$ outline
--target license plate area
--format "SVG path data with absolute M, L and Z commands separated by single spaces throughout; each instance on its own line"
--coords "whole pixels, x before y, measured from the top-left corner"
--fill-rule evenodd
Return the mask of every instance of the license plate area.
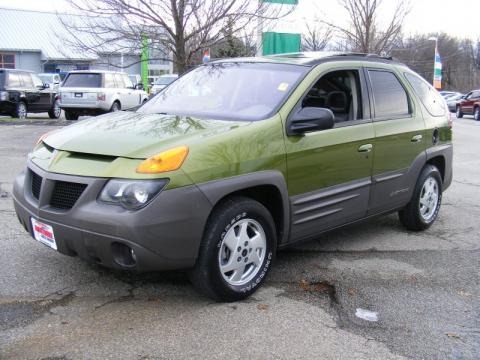
M 74 97 L 77 98 L 82 98 L 83 97 L 83 93 L 74 93 Z
M 57 246 L 52 226 L 44 223 L 33 218 L 31 218 L 32 227 L 33 231 L 33 235 L 36 240 L 53 249 L 57 251 Z

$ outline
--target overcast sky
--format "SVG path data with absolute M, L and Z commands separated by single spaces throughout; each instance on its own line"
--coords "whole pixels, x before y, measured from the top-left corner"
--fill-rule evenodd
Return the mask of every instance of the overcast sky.
M 440 0 L 410 0 L 412 4 L 412 9 L 404 25 L 404 34 L 409 35 L 417 33 L 445 32 L 453 36 L 466 37 L 476 40 L 480 37 L 479 17 L 480 13 L 480 0 L 456 0 L 452 1 Z M 301 19 L 310 20 L 314 14 L 319 17 L 324 17 L 333 22 L 345 21 L 340 7 L 332 0 L 299 0 L 299 7 L 296 15 Z M 17 8 L 50 11 L 67 11 L 68 7 L 64 0 L 0 0 L 0 7 Z M 388 21 L 393 7 L 397 4 L 397 0 L 383 0 L 383 6 L 380 20 Z

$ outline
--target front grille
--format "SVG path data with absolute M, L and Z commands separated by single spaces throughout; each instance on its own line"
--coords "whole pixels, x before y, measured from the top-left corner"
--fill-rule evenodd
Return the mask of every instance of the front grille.
M 87 186 L 86 184 L 74 183 L 72 182 L 56 181 L 54 187 L 54 189 L 50 201 L 50 205 L 53 207 L 67 210 L 72 208 Z
M 32 171 L 30 171 L 31 175 L 31 191 L 34 198 L 39 199 L 41 190 L 42 182 L 42 177 Z

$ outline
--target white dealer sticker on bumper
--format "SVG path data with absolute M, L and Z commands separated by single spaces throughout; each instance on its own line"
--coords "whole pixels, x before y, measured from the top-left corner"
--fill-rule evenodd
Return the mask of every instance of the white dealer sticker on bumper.
M 55 250 L 57 250 L 57 246 L 54 235 L 52 226 L 43 223 L 33 218 L 31 218 L 32 225 L 34 237 L 37 241 L 41 242 L 46 245 Z

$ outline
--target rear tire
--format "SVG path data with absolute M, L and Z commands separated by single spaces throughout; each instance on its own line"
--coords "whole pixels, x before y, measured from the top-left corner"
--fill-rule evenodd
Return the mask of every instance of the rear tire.
M 23 101 L 19 101 L 16 105 L 16 107 L 12 115 L 15 118 L 21 119 L 25 119 L 27 117 L 27 113 L 28 111 L 26 103 Z
M 457 106 L 456 109 L 456 117 L 458 118 L 462 118 L 464 114 L 463 113 L 461 110 L 460 106 Z
M 70 120 L 68 121 L 74 120 L 78 120 L 79 116 L 79 114 L 72 111 L 69 111 L 65 110 L 65 116 L 66 120 Z
M 251 199 L 244 197 L 233 197 L 224 201 L 213 210 L 207 223 L 200 248 L 196 265 L 189 273 L 189 277 L 196 290 L 215 300 L 230 302 L 245 299 L 256 291 L 264 281 L 273 263 L 276 245 L 276 235 L 274 222 L 270 213 L 263 205 Z
M 61 114 L 61 109 L 59 105 L 59 101 L 57 100 L 55 100 L 53 105 L 52 107 L 48 112 L 49 117 L 52 119 L 56 119 L 60 118 Z
M 399 211 L 399 218 L 401 222 L 408 230 L 417 231 L 421 231 L 430 227 L 436 219 L 440 209 L 442 197 L 442 179 L 439 170 L 434 166 L 430 165 L 426 165 L 421 172 L 416 184 L 412 198 L 405 208 Z
M 110 109 L 110 112 L 116 112 L 121 111 L 121 106 L 119 102 L 118 101 L 114 101 Z
M 476 121 L 480 121 L 480 107 L 477 106 L 474 110 L 474 118 Z

